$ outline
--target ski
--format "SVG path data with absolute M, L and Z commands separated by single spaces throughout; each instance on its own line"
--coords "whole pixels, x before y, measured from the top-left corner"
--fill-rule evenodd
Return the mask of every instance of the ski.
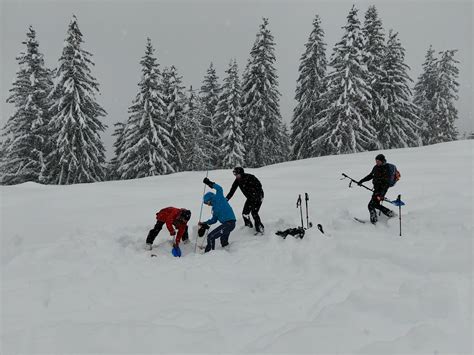
M 364 220 L 356 217 L 353 217 L 354 220 L 360 223 L 364 224 L 369 222 L 368 220 Z

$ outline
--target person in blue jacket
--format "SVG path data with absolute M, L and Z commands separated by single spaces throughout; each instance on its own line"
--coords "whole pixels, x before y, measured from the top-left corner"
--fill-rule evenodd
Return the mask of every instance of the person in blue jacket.
M 205 253 L 215 249 L 215 243 L 216 239 L 220 238 L 222 247 L 226 247 L 229 243 L 228 241 L 230 233 L 234 230 L 236 222 L 236 217 L 231 207 L 223 193 L 222 187 L 216 183 L 211 181 L 208 178 L 204 178 L 203 183 L 216 190 L 216 193 L 208 192 L 204 195 L 203 200 L 204 203 L 212 207 L 212 218 L 204 222 L 199 223 L 200 228 L 199 232 L 199 236 L 204 236 L 205 230 L 210 228 L 209 226 L 219 221 L 222 224 L 209 233 L 207 237 L 207 245 L 205 249 Z

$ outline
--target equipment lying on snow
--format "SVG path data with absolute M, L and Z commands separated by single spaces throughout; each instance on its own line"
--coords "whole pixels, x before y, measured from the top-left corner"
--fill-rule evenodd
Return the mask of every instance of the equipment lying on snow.
M 297 199 L 296 208 L 299 208 L 300 210 L 301 226 L 293 228 L 289 228 L 285 230 L 281 231 L 277 231 L 275 234 L 284 238 L 284 239 L 289 235 L 302 239 L 305 235 L 305 231 L 313 226 L 312 222 L 309 221 L 308 206 L 309 197 L 308 193 L 305 193 L 306 215 L 306 228 L 304 228 L 303 214 L 302 201 L 301 194 L 299 194 Z M 321 224 L 317 224 L 317 228 L 324 234 L 323 228 Z

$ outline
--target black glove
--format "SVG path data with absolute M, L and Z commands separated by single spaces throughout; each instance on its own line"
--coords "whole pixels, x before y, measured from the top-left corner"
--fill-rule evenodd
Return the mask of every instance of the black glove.
M 198 231 L 198 235 L 199 237 L 203 237 L 206 231 L 206 230 L 210 228 L 206 223 L 202 223 L 201 222 L 200 227 Z
M 362 180 L 360 180 L 356 183 L 360 186 L 361 186 L 364 181 Z
M 203 179 L 203 183 L 207 185 L 211 188 L 215 187 L 214 186 L 214 182 L 210 181 L 207 177 Z

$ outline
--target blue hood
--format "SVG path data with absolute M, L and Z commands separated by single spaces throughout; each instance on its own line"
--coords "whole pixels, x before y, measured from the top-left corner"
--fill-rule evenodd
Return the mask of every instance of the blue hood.
M 211 192 L 208 192 L 204 195 L 203 200 L 204 203 L 213 202 L 215 195 L 215 194 Z

